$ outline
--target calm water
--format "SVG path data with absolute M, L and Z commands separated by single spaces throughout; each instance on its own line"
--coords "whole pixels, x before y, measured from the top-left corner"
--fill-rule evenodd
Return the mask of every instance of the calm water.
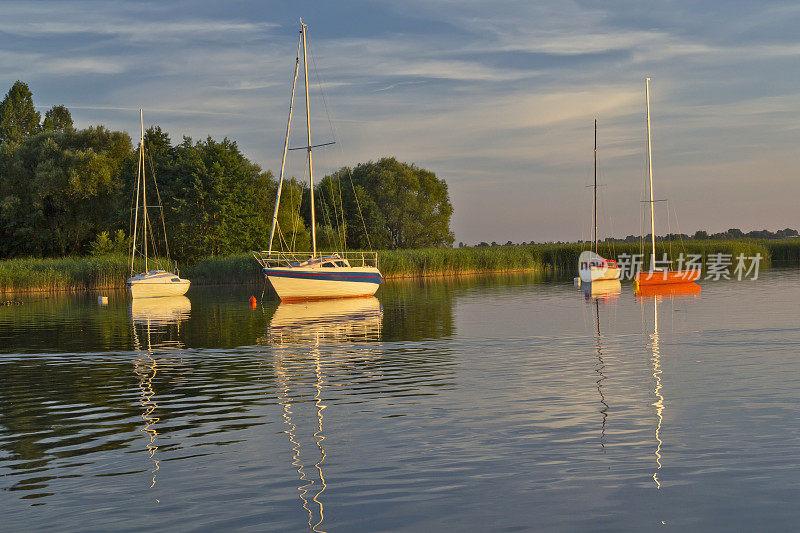
M 375 299 L 248 308 L 252 288 L 192 289 L 186 298 L 130 304 L 123 294 L 111 294 L 109 306 L 98 307 L 95 295 L 24 298 L 23 307 L 0 307 L 0 503 L 4 529 L 113 530 L 174 529 L 178 530 L 373 531 L 395 530 L 496 531 L 549 530 L 791 530 L 800 526 L 800 322 L 800 270 L 771 270 L 756 281 L 702 283 L 701 294 L 636 298 L 627 284 L 618 297 L 587 298 L 568 281 L 546 280 L 532 275 L 386 284 Z

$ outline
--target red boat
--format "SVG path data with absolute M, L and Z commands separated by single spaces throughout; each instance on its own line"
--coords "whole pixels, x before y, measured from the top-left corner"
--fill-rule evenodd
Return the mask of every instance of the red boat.
M 700 276 L 702 270 L 696 269 L 688 270 L 660 270 L 645 272 L 640 272 L 635 275 L 635 283 L 639 286 L 662 285 L 672 284 L 691 283 L 695 282 Z
M 648 173 L 649 177 L 649 194 L 651 233 L 651 241 L 652 247 L 650 265 L 651 270 L 647 272 L 639 272 L 634 275 L 634 287 L 637 292 L 641 288 L 652 286 L 686 284 L 692 284 L 699 278 L 701 273 L 700 269 L 679 270 L 655 269 L 656 261 L 656 247 L 653 185 L 652 152 L 650 122 L 649 97 L 649 84 L 650 78 L 646 78 L 646 106 Z
M 635 296 L 643 298 L 648 298 L 665 296 L 676 297 L 687 297 L 697 295 L 701 292 L 701 287 L 696 283 L 676 283 L 674 284 L 668 284 L 635 286 Z

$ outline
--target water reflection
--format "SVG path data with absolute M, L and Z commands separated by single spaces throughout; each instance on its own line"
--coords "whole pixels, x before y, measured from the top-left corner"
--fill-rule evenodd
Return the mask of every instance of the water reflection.
M 160 419 L 152 414 L 158 406 L 154 399 L 155 393 L 153 386 L 153 380 L 156 375 L 158 366 L 156 361 L 148 350 L 144 357 L 137 359 L 134 363 L 134 373 L 139 377 L 140 401 L 144 411 L 140 417 L 145 421 L 145 425 L 140 429 L 149 438 L 146 447 L 150 460 L 153 462 L 152 477 L 150 488 L 154 487 L 156 483 L 156 476 L 159 469 L 159 462 L 156 456 L 157 447 L 156 440 L 158 433 L 155 426 Z
M 619 280 L 601 280 L 590 283 L 585 283 L 581 284 L 581 289 L 585 297 L 595 299 L 611 299 L 619 297 L 621 293 L 621 284 Z
M 156 440 L 159 434 L 156 428 L 159 418 L 153 414 L 158 407 L 153 381 L 158 371 L 158 359 L 154 358 L 154 350 L 175 349 L 184 347 L 180 341 L 180 324 L 189 319 L 191 311 L 191 302 L 186 296 L 175 296 L 171 297 L 143 298 L 133 299 L 128 306 L 134 346 L 137 351 L 141 352 L 141 356 L 134 361 L 134 374 L 139 378 L 140 402 L 143 409 L 141 417 L 145 423 L 139 430 L 147 435 L 146 451 L 153 464 L 150 488 L 155 486 L 157 473 L 159 469 L 159 461 L 156 455 L 158 448 Z M 144 337 L 141 341 L 139 328 Z
M 327 455 L 324 445 L 324 410 L 328 407 L 322 398 L 325 382 L 320 345 L 380 341 L 383 312 L 377 297 L 365 298 L 296 303 L 281 303 L 272 316 L 265 335 L 259 342 L 276 346 L 274 369 L 280 392 L 278 397 L 288 438 L 292 448 L 292 465 L 296 470 L 299 481 L 298 492 L 311 531 L 322 532 L 325 510 L 322 496 L 327 488 L 323 466 Z M 366 351 L 360 351 L 358 357 L 377 357 L 378 345 L 370 346 Z M 340 364 L 345 361 L 334 356 L 329 363 Z M 356 357 L 354 353 L 345 352 L 344 358 Z M 313 413 L 304 412 L 312 405 Z M 307 379 L 311 377 L 311 391 Z
M 183 345 L 180 340 L 180 329 L 181 323 L 189 319 L 191 311 L 191 302 L 186 296 L 174 296 L 172 297 L 146 298 L 139 298 L 131 300 L 129 307 L 129 316 L 131 320 L 134 345 L 135 350 L 141 350 L 143 342 L 147 350 L 158 349 L 182 348 Z M 140 339 L 140 328 L 144 339 Z
M 606 365 L 605 365 L 603 349 L 603 338 L 601 330 L 600 313 L 600 298 L 593 298 L 596 321 L 596 343 L 597 363 L 595 366 L 595 371 L 598 375 L 596 382 L 596 386 L 602 407 L 600 410 L 602 417 L 600 443 L 605 452 L 605 435 L 609 406 L 606 400 L 603 390 L 603 383 L 607 378 L 604 372 Z
M 656 400 L 652 405 L 655 409 L 657 421 L 655 432 L 656 447 L 654 453 L 656 464 L 656 469 L 652 476 L 658 490 L 662 487 L 659 475 L 662 465 L 662 455 L 661 450 L 663 445 L 662 434 L 662 427 L 664 419 L 665 399 L 663 393 L 662 372 L 663 374 L 658 317 L 658 304 L 665 299 L 672 301 L 683 299 L 696 299 L 701 291 L 701 287 L 696 282 L 687 284 L 661 285 L 638 287 L 635 293 L 638 300 L 643 304 L 649 301 L 653 302 L 653 331 L 649 336 L 650 340 L 648 347 L 651 353 L 652 376 L 654 381 L 654 395 Z
M 657 442 L 655 453 L 657 468 L 653 475 L 653 479 L 658 489 L 662 488 L 658 475 L 659 472 L 662 467 L 661 458 L 661 448 L 663 443 L 661 439 L 661 431 L 663 420 L 663 412 L 665 408 L 661 377 L 662 372 L 659 342 L 658 323 L 658 298 L 654 298 L 653 302 L 654 314 L 654 325 L 653 334 L 649 336 L 651 339 L 650 348 L 652 352 L 652 373 L 655 383 L 654 394 L 658 400 L 652 404 L 656 408 L 657 424 L 655 431 L 655 438 Z
M 383 311 L 380 301 L 376 297 L 293 303 L 281 303 L 273 314 L 264 337 L 258 342 L 264 344 L 280 344 L 314 342 L 322 340 L 343 342 L 350 341 L 377 341 L 381 339 Z

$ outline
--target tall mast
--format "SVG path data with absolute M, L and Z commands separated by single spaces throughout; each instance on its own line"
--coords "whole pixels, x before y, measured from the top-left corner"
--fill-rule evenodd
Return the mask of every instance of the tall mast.
M 144 245 L 145 267 L 145 272 L 148 271 L 147 234 L 148 225 L 147 220 L 146 183 L 145 172 L 144 136 L 143 119 L 142 108 L 140 111 L 141 138 L 140 147 L 140 158 L 142 185 L 143 217 L 143 237 Z
M 132 276 L 134 271 L 134 265 L 136 249 L 136 241 L 138 230 L 138 218 L 141 172 L 142 168 L 141 161 L 141 142 L 137 169 L 136 196 L 135 202 L 133 236 L 131 260 L 131 267 L 130 271 Z M 141 108 L 140 110 L 140 119 L 141 117 Z
M 290 105 L 286 131 L 285 143 L 283 151 L 279 182 L 276 197 L 273 219 L 270 233 L 269 248 L 269 252 L 271 255 L 274 234 L 277 223 L 279 205 L 284 177 L 285 164 L 287 156 L 290 130 L 292 116 L 294 97 L 299 68 L 299 60 L 300 48 L 303 41 L 302 32 L 298 43 L 298 47 L 290 101 Z
M 648 158 L 649 186 L 650 198 L 651 224 L 652 253 L 651 256 L 650 271 L 655 270 L 655 261 L 656 255 L 655 240 L 654 217 L 654 202 L 653 183 L 652 160 L 651 129 L 650 123 L 649 90 L 649 83 L 650 79 L 649 76 L 646 80 L 646 111 Z
M 307 61 L 307 25 L 303 24 L 301 18 L 301 27 L 303 48 L 304 64 L 304 79 L 305 83 L 307 130 L 307 145 L 309 170 L 310 192 L 311 227 L 312 243 L 312 257 L 316 257 L 316 238 L 315 215 L 314 196 L 313 173 L 311 135 L 309 92 L 309 85 Z
M 593 215 L 594 237 L 594 249 L 595 253 L 598 253 L 597 226 L 597 119 L 595 119 L 594 124 L 594 198 Z

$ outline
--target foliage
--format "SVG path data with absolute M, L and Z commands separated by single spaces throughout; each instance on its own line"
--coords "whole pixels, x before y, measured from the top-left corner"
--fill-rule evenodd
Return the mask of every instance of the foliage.
M 264 172 L 241 154 L 235 142 L 226 138 L 218 142 L 209 137 L 204 141 L 194 142 L 186 136 L 178 146 L 172 146 L 168 135 L 157 127 L 148 129 L 145 139 L 146 150 L 149 154 L 145 168 L 151 179 L 154 172 L 159 187 L 158 192 L 164 204 L 164 218 L 173 257 L 190 262 L 205 256 L 227 255 L 254 248 L 265 249 L 269 238 L 275 183 L 270 172 Z M 130 165 L 127 190 L 132 191 L 135 178 L 135 165 Z
M 349 246 L 355 248 L 413 248 L 451 246 L 455 238 L 450 228 L 450 221 L 453 211 L 446 182 L 437 178 L 433 172 L 387 157 L 375 162 L 361 163 L 351 170 L 345 167 L 321 180 L 315 191 L 318 203 L 328 225 L 342 227 Z M 365 225 L 370 239 L 363 234 Z
M 122 209 L 120 199 L 122 184 L 119 179 L 124 162 L 131 154 L 130 138 L 123 132 L 112 132 L 101 126 L 78 131 L 46 132 L 26 137 L 16 149 L 0 159 L 0 256 L 34 255 L 39 256 L 76 254 L 87 251 L 89 241 L 101 232 L 117 225 L 127 214 L 121 215 Z
M 40 113 L 35 110 L 31 91 L 26 84 L 17 80 L 0 103 L 0 144 L 18 144 L 26 137 L 39 131 Z
M 61 132 L 73 129 L 73 122 L 70 111 L 64 105 L 56 105 L 46 112 L 42 126 L 42 130 L 47 131 L 56 131 Z
M 117 230 L 113 237 L 109 236 L 108 232 L 104 231 L 99 234 L 95 240 L 90 243 L 90 254 L 94 256 L 105 255 L 123 255 L 130 252 L 131 244 L 131 239 L 127 238 L 123 230 Z

